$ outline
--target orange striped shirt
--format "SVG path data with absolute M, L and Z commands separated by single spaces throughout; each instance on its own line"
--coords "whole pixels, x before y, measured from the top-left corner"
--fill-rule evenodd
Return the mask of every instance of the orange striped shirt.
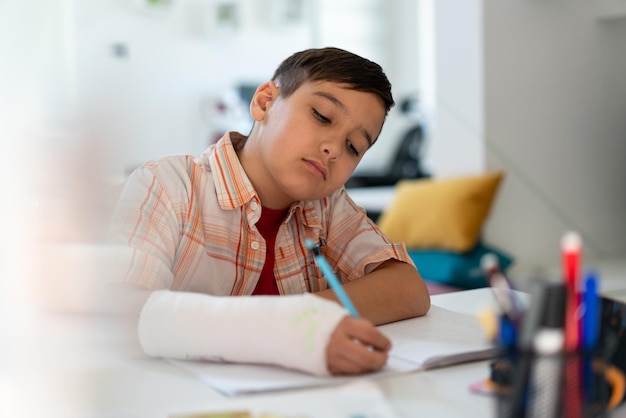
M 221 296 L 252 294 L 262 271 L 266 253 L 265 242 L 255 225 L 261 216 L 261 203 L 239 160 L 234 148 L 243 144 L 245 137 L 234 132 L 228 134 L 196 158 L 187 155 L 162 157 L 149 162 L 137 169 L 129 178 L 116 207 L 110 232 L 111 241 L 132 247 L 133 256 L 123 281 L 138 284 L 150 289 L 165 289 L 198 292 Z M 412 264 L 403 243 L 391 243 L 367 217 L 364 210 L 356 205 L 342 187 L 325 199 L 297 202 L 292 205 L 276 236 L 274 273 L 280 294 L 295 294 L 326 289 L 328 285 L 316 265 L 312 252 L 305 248 L 306 238 L 321 244 L 323 252 L 342 282 L 355 280 L 372 270 L 384 261 L 393 258 Z

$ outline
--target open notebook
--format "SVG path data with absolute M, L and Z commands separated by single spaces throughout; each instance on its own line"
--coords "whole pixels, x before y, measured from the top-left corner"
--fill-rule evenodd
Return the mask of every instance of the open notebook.
M 458 313 L 436 306 L 432 306 L 426 316 L 397 322 L 378 327 L 393 341 L 393 347 L 386 367 L 379 372 L 362 376 L 343 376 L 321 377 L 279 367 L 264 365 L 232 364 L 192 361 L 168 360 L 173 364 L 189 371 L 210 387 L 228 396 L 250 393 L 283 390 L 287 389 L 339 384 L 361 379 L 368 379 L 421 370 L 436 368 L 465 362 L 488 359 L 496 355 L 496 348 L 488 341 L 477 320 L 474 316 Z

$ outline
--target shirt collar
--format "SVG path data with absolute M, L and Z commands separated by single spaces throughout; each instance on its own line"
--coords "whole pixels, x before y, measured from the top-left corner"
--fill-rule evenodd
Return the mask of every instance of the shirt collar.
M 242 206 L 254 199 L 260 205 L 261 203 L 253 186 L 240 163 L 236 150 L 243 146 L 248 137 L 236 132 L 228 132 L 208 151 L 209 163 L 213 172 L 218 201 L 223 209 L 234 209 Z M 299 201 L 292 205 L 287 216 L 289 218 L 299 211 L 304 225 L 317 229 L 321 226 L 316 204 L 311 201 Z M 320 201 L 321 205 L 327 205 L 327 198 Z
M 214 181 L 219 205 L 224 209 L 234 209 L 244 205 L 253 199 L 258 200 L 257 194 L 253 186 L 242 167 L 235 149 L 243 146 L 247 137 L 235 132 L 228 132 L 209 150 L 209 163 L 214 176 Z
M 321 224 L 318 212 L 315 204 L 311 201 L 300 201 L 293 204 L 291 208 L 287 217 L 287 221 L 291 216 L 295 216 L 295 212 L 299 212 L 301 216 L 302 222 L 305 226 L 312 228 L 321 228 Z

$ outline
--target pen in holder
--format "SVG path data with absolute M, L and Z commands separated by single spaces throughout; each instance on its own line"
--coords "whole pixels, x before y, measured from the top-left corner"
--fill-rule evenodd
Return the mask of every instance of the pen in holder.
M 598 303 L 590 298 L 585 302 L 587 321 L 583 319 L 582 330 L 589 338 L 575 350 L 566 350 L 564 331 L 567 291 L 561 283 L 545 283 L 538 284 L 532 293 L 531 306 L 522 318 L 519 339 L 501 339 L 501 356 L 492 364 L 491 380 L 497 386 L 497 418 L 555 417 L 560 418 L 586 418 L 607 417 L 610 411 L 620 404 L 624 396 L 624 373 L 610 362 L 617 347 L 617 335 L 613 332 L 599 333 L 600 315 Z M 586 290 L 595 294 L 596 288 Z M 507 326 L 506 321 L 502 325 Z
M 537 352 L 506 351 L 491 364 L 491 380 L 497 387 L 497 418 L 524 418 L 529 417 L 566 418 L 563 405 L 568 404 L 570 409 L 575 408 L 580 418 L 593 418 L 608 417 L 611 411 L 622 402 L 624 394 L 624 373 L 610 362 L 610 351 L 602 347 L 590 352 L 555 353 L 545 354 Z M 577 381 L 566 381 L 564 371 L 568 366 L 579 367 L 581 379 Z M 580 395 L 572 399 L 568 394 L 573 393 L 567 385 L 572 385 Z M 523 367 L 528 367 L 528 372 L 524 373 Z

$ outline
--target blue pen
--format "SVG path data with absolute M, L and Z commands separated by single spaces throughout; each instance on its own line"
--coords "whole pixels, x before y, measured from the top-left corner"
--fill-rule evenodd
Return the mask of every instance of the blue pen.
M 595 396 L 592 363 L 593 350 L 596 348 L 599 341 L 599 324 L 600 316 L 597 277 L 594 272 L 589 271 L 585 280 L 583 296 L 584 312 L 582 318 L 582 341 L 584 353 L 583 370 L 584 387 L 585 397 L 588 402 L 592 402 Z
M 499 331 L 500 333 L 499 337 L 501 345 L 507 349 L 512 350 L 516 347 L 517 341 L 517 332 L 516 327 L 514 323 L 509 316 L 505 315 L 501 315 L 499 323 L 500 327 Z
M 361 317 L 358 312 L 347 295 L 338 279 L 333 272 L 331 267 L 322 254 L 319 247 L 314 245 L 311 240 L 306 240 L 305 244 L 308 249 L 312 250 L 315 256 L 315 259 L 319 267 L 326 278 L 328 283 L 340 301 L 353 317 L 357 318 Z
M 599 337 L 599 299 L 598 292 L 597 277 L 595 273 L 591 271 L 587 275 L 585 282 L 585 287 L 583 295 L 584 310 L 582 328 L 583 349 L 587 350 L 593 350 L 597 345 Z

